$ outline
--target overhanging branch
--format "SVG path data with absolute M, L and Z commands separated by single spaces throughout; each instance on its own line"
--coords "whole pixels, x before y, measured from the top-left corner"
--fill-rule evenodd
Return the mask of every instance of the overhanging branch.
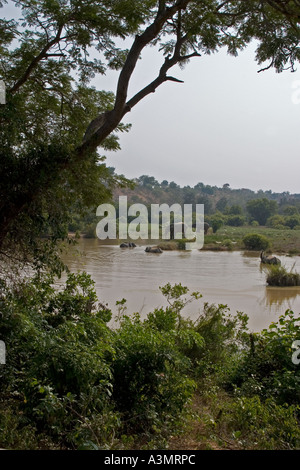
M 167 77 L 166 73 L 168 69 L 180 61 L 185 59 L 180 56 L 180 49 L 184 38 L 180 37 L 177 31 L 177 43 L 174 54 L 172 58 L 167 57 L 163 65 L 157 78 L 127 102 L 127 97 L 129 84 L 131 77 L 141 53 L 145 47 L 151 43 L 156 38 L 157 38 L 166 22 L 179 12 L 184 11 L 191 0 L 178 0 L 172 7 L 165 7 L 165 2 L 160 1 L 158 5 L 158 10 L 155 18 L 151 24 L 146 28 L 142 34 L 136 36 L 123 67 L 120 73 L 117 88 L 114 109 L 107 113 L 105 121 L 101 127 L 97 130 L 86 140 L 81 145 L 77 150 L 77 155 L 82 156 L 87 152 L 94 151 L 103 141 L 117 126 L 125 114 L 146 95 L 155 91 L 158 86 L 167 80 L 180 81 L 171 77 Z
M 61 39 L 61 35 L 63 28 L 62 24 L 58 29 L 56 36 L 50 41 L 46 44 L 39 54 L 35 57 L 25 71 L 23 75 L 15 84 L 9 91 L 11 95 L 12 94 L 16 93 L 21 86 L 27 81 L 31 74 L 34 69 L 36 68 L 40 61 L 41 61 L 49 56 L 48 51 L 56 44 L 58 44 Z

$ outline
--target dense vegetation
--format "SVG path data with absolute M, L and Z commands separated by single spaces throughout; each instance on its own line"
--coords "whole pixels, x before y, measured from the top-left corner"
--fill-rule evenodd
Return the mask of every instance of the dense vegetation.
M 9 287 L 1 285 L 1 300 L 0 335 L 6 338 L 7 363 L 0 366 L 0 447 L 14 449 L 93 449 L 168 448 L 170 435 L 184 430 L 183 424 L 189 422 L 189 405 L 195 393 L 209 404 L 210 424 L 206 423 L 206 439 L 212 440 L 217 432 L 224 446 L 227 438 L 239 448 L 300 449 L 299 407 L 300 403 L 299 389 L 300 369 L 296 361 L 292 361 L 292 343 L 300 337 L 299 321 L 290 310 L 267 330 L 255 335 L 247 331 L 247 317 L 240 313 L 231 315 L 226 305 L 206 305 L 196 322 L 183 318 L 181 311 L 187 303 L 201 298 L 199 293 L 191 293 L 181 284 L 164 286 L 160 289 L 168 301 L 168 307 L 156 309 L 143 319 L 138 314 L 128 315 L 124 301 L 119 303 L 120 309 L 117 324 L 111 323 L 111 313 L 106 306 L 98 303 L 92 280 L 85 273 L 70 274 L 64 288 L 58 292 L 49 276 L 40 275 Z M 207 410 L 196 419 L 204 423 L 208 414 Z
M 200 183 L 192 187 L 181 187 L 174 182 L 169 182 L 165 180 L 160 183 L 153 177 L 143 175 L 133 181 L 134 188 L 130 189 L 115 190 L 113 196 L 118 223 L 119 195 L 127 196 L 128 206 L 137 203 L 141 203 L 147 207 L 149 225 L 151 221 L 151 204 L 160 204 L 165 203 L 171 205 L 175 203 L 184 204 L 192 204 L 194 209 L 199 204 L 204 204 L 205 221 L 209 223 L 210 228 L 204 241 L 204 248 L 213 249 L 230 249 L 273 250 L 292 254 L 300 253 L 300 194 L 276 193 L 269 191 L 253 191 L 249 189 L 231 189 L 226 183 L 221 188 Z M 69 231 L 79 233 L 86 237 L 96 237 L 96 226 L 100 219 L 96 215 L 96 207 L 93 207 L 84 217 L 80 216 L 75 209 L 70 213 L 71 221 L 68 226 Z M 168 242 L 161 245 L 163 249 L 180 248 L 180 243 L 172 246 Z M 128 223 L 136 217 L 128 217 Z M 110 168 L 111 173 L 114 174 L 114 169 Z M 172 212 L 169 220 L 173 220 Z
M 102 150 L 119 150 L 118 133 L 128 131 L 130 126 L 122 124 L 123 117 L 143 99 L 166 82 L 179 82 L 169 71 L 174 65 L 185 66 L 190 59 L 225 48 L 233 56 L 254 40 L 257 44 L 256 59 L 263 69 L 273 67 L 278 72 L 294 67 L 299 58 L 299 1 L 146 0 L 141 1 L 21 0 L 0 1 L 2 15 L 0 21 L 0 79 L 6 84 L 5 101 L 1 90 L 0 123 L 0 337 L 6 347 L 6 364 L 0 363 L 0 446 L 9 449 L 87 449 L 162 448 L 170 446 L 171 436 L 190 422 L 191 401 L 198 395 L 205 405 L 198 418 L 205 427 L 208 441 L 217 435 L 225 447 L 229 437 L 238 448 L 299 449 L 299 375 L 298 356 L 292 361 L 292 344 L 300 338 L 298 320 L 289 312 L 267 331 L 254 335 L 247 332 L 245 315 L 230 316 L 226 306 L 205 305 L 198 321 L 192 322 L 180 315 L 185 303 L 199 298 L 201 294 L 193 293 L 189 299 L 187 287 L 166 285 L 160 288 L 170 303 L 168 309 L 158 308 L 144 319 L 136 314 L 127 315 L 124 300 L 120 301 L 118 323 L 112 324 L 111 312 L 97 300 L 92 279 L 84 273 L 69 276 L 60 289 L 56 280 L 64 268 L 60 258 L 61 240 L 69 243 L 68 230 L 93 233 L 95 222 L 95 205 L 111 200 L 121 187 L 131 187 L 131 182 L 106 166 Z M 264 223 L 271 229 L 299 233 L 299 196 L 253 193 L 246 190 L 231 191 L 226 183 L 220 190 L 200 183 L 194 188 L 180 188 L 173 182 L 157 183 L 154 178 L 142 176 L 136 183 L 150 196 L 142 199 L 150 204 L 159 194 L 159 202 L 203 203 L 215 238 L 227 227 L 234 229 L 255 228 L 257 234 Z M 137 62 L 145 48 L 155 46 L 162 59 L 155 78 L 131 97 L 128 93 Z M 102 76 L 109 68 L 118 71 L 118 82 L 115 92 L 94 88 L 91 79 Z M 235 242 L 227 237 L 226 246 L 230 247 Z M 130 196 L 139 198 L 137 188 Z

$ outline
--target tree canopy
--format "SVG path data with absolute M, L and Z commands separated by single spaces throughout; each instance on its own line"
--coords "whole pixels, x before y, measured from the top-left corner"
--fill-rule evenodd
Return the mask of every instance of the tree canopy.
M 234 56 L 252 41 L 257 43 L 256 59 L 262 70 L 272 66 L 279 72 L 285 69 L 293 70 L 300 56 L 299 43 L 300 0 L 246 1 L 194 0 L 19 0 L 1 1 L 0 6 L 4 8 L 4 16 L 0 21 L 0 77 L 6 84 L 6 104 L 0 104 L 0 251 L 5 256 L 23 246 L 33 259 L 40 251 L 40 235 L 47 235 L 49 241 L 66 237 L 66 218 L 72 204 L 78 205 L 80 210 L 109 198 L 114 185 L 128 184 L 128 180 L 108 170 L 99 149 L 118 150 L 118 133 L 128 131 L 129 126 L 122 123 L 123 117 L 144 98 L 166 82 L 181 82 L 169 72 L 176 65 L 185 66 L 190 59 L 215 52 L 224 47 Z M 129 85 L 142 51 L 148 46 L 155 46 L 163 59 L 155 78 L 133 96 L 129 96 Z M 90 82 L 94 77 L 105 73 L 108 68 L 118 70 L 119 76 L 116 90 L 107 92 L 93 87 Z M 13 8 L 16 13 L 13 19 L 6 18 L 7 8 Z
M 276 201 L 270 200 L 266 198 L 259 198 L 248 201 L 247 205 L 247 209 L 249 213 L 253 218 L 255 220 L 261 225 L 265 225 L 268 218 L 272 216 L 276 213 L 277 206 L 278 206 Z

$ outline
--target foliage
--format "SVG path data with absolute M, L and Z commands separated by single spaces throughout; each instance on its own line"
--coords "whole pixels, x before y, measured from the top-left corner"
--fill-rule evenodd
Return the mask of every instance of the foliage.
M 300 225 L 300 215 L 292 215 L 285 218 L 285 225 L 292 229 L 293 229 Z
M 0 396 L 0 445 L 7 447 L 22 446 L 19 436 L 24 435 L 24 446 L 35 447 L 44 439 L 49 447 L 74 448 L 106 448 L 118 441 L 125 432 L 129 436 L 138 432 L 148 435 L 161 433 L 163 429 L 172 428 L 192 395 L 196 385 L 190 373 L 192 367 L 194 350 L 202 351 L 204 344 L 201 335 L 195 331 L 190 323 L 183 320 L 180 313 L 186 304 L 200 297 L 198 293 L 193 293 L 187 299 L 188 289 L 180 285 L 166 285 L 162 290 L 169 303 L 168 309 L 156 309 L 143 322 L 137 314 L 131 318 L 125 315 L 126 308 L 124 300 L 118 303 L 121 311 L 119 328 L 112 329 L 107 326 L 112 314 L 105 305 L 98 304 L 93 282 L 87 274 L 69 274 L 62 290 L 55 287 L 51 276 L 37 275 L 34 279 L 20 282 L 11 287 L 2 282 L 1 299 L 0 337 L 5 339 L 7 354 L 7 363 L 0 370 L 1 391 Z M 11 409 L 15 409 L 23 419 L 17 423 L 12 419 L 10 409 L 5 411 L 1 405 L 9 399 Z M 17 425 L 20 429 L 19 433 L 13 431 Z
M 273 286 L 283 287 L 290 286 L 300 286 L 300 274 L 292 271 L 292 270 L 288 272 L 283 266 L 275 265 L 269 265 L 266 280 L 268 285 Z
M 267 219 L 266 224 L 269 227 L 276 228 L 278 225 L 283 226 L 284 226 L 285 222 L 285 220 L 284 216 L 277 214 L 272 216 Z
M 233 391 L 230 401 L 222 401 L 222 412 L 215 424 L 220 430 L 226 427 L 245 449 L 255 443 L 254 448 L 278 449 L 299 447 L 299 426 L 297 422 L 299 402 L 299 367 L 292 362 L 292 345 L 300 336 L 298 319 L 290 310 L 268 329 L 254 335 L 247 330 L 247 316 L 241 313 L 231 315 L 227 305 L 204 305 L 200 315 L 194 322 L 182 314 L 187 304 L 200 299 L 201 295 L 180 284 L 162 286 L 161 290 L 167 301 L 167 307 L 154 309 L 143 321 L 139 314 L 126 315 L 126 300 L 118 302 L 120 313 L 117 326 L 112 328 L 107 325 L 112 316 L 106 305 L 99 305 L 91 278 L 82 273 L 68 275 L 64 286 L 58 289 L 49 275 L 38 275 L 32 280 L 23 280 L 13 286 L 1 284 L 0 337 L 5 339 L 7 347 L 7 364 L 0 367 L 0 446 L 7 448 L 32 449 L 46 448 L 51 449 L 117 449 L 146 439 L 151 445 L 160 446 L 169 433 L 176 429 L 197 385 L 199 392 L 216 400 L 216 392 L 221 388 Z
M 64 289 L 60 291 L 55 290 L 50 277 L 36 277 L 31 281 L 25 281 L 10 289 L 3 284 L 1 298 L 0 334 L 5 340 L 7 351 L 7 361 L 0 371 L 1 393 L 2 401 L 6 396 L 14 397 L 20 411 L 27 419 L 23 421 L 54 439 L 59 439 L 62 446 L 80 445 L 89 437 L 95 439 L 98 444 L 109 439 L 117 420 L 117 415 L 111 416 L 109 409 L 109 398 L 111 394 L 111 372 L 109 363 L 114 355 L 111 332 L 106 325 L 111 315 L 105 306 L 96 305 L 96 298 L 93 285 L 89 277 L 84 274 L 69 275 Z M 89 426 L 95 414 L 102 415 L 104 408 L 107 413 L 106 425 L 98 436 L 92 436 Z
M 144 0 L 139 2 L 123 1 L 74 2 L 69 0 L 17 1 L 11 0 L 10 5 L 16 9 L 15 19 L 6 19 L 6 9 L 0 23 L 0 74 L 6 85 L 6 105 L 0 105 L 1 134 L 0 139 L 0 197 L 0 251 L 15 261 L 31 262 L 39 258 L 39 263 L 45 265 L 49 259 L 44 254 L 50 247 L 39 239 L 41 234 L 51 238 L 53 251 L 57 240 L 66 238 L 70 207 L 77 203 L 79 213 L 109 199 L 114 186 L 129 184 L 124 177 L 111 174 L 105 165 L 103 156 L 98 153 L 100 147 L 111 150 L 119 149 L 118 132 L 128 131 L 129 126 L 122 124 L 123 117 L 144 98 L 166 82 L 181 82 L 168 73 L 175 64 L 183 67 L 194 57 L 215 52 L 224 47 L 234 56 L 254 39 L 257 45 L 256 60 L 263 65 L 267 60 L 279 72 L 287 66 L 292 68 L 299 59 L 299 43 L 297 31 L 298 7 L 291 2 L 282 8 L 279 2 L 206 1 L 198 2 L 191 0 L 166 1 Z M 135 67 L 144 49 L 156 45 L 159 53 L 163 52 L 163 59 L 155 78 L 130 98 L 128 92 Z M 99 90 L 91 85 L 91 80 L 105 73 L 107 69 L 118 70 L 119 78 L 115 95 L 110 91 Z M 199 183 L 198 188 L 204 193 L 197 200 L 205 200 L 208 212 L 210 201 L 207 197 L 215 194 L 215 188 Z M 176 190 L 178 185 L 167 182 L 166 189 Z M 145 177 L 145 186 L 156 186 L 155 179 L 147 182 Z M 0 8 L 7 8 L 4 2 L 0 2 Z M 224 190 L 229 191 L 228 184 L 224 184 Z M 130 41 L 131 47 L 122 46 Z
M 218 230 L 223 226 L 225 221 L 225 217 L 220 213 L 216 212 L 213 216 L 210 217 L 209 222 L 212 228 L 214 233 Z
M 160 289 L 168 303 L 168 308 L 158 308 L 151 312 L 143 322 L 137 313 L 131 318 L 124 314 L 121 319 L 121 324 L 116 337 L 116 358 L 113 364 L 114 384 L 114 396 L 119 410 L 128 422 L 127 429 L 143 431 L 152 427 L 157 427 L 163 421 L 163 427 L 172 425 L 191 397 L 196 385 L 191 373 L 193 369 L 195 351 L 199 353 L 204 349 L 204 341 L 200 334 L 193 328 L 193 324 L 182 317 L 181 312 L 187 304 L 202 297 L 198 292 L 189 293 L 189 289 L 179 283 L 172 286 L 168 283 Z
M 297 416 L 299 411 L 297 406 L 279 405 L 271 398 L 263 402 L 259 396 L 255 395 L 250 397 L 245 396 L 240 397 L 226 405 L 219 424 L 220 428 L 226 426 L 227 433 L 230 433 L 244 449 L 261 450 L 284 450 L 299 449 L 300 441 L 300 431 Z
M 260 234 L 253 233 L 251 234 L 247 234 L 243 239 L 243 243 L 246 248 L 250 250 L 265 250 L 269 248 L 270 246 L 270 241 L 265 236 Z
M 300 405 L 300 368 L 292 359 L 293 351 L 292 346 L 295 341 L 299 340 L 300 336 L 300 327 L 299 320 L 291 310 L 287 310 L 284 315 L 281 315 L 277 323 L 273 322 L 268 329 L 264 329 L 261 333 L 252 334 L 252 346 L 245 355 L 232 379 L 232 383 L 239 387 L 240 393 L 250 396 L 257 395 L 264 399 L 272 398 L 277 404 Z
M 260 225 L 265 225 L 268 218 L 275 214 L 277 209 L 277 205 L 276 201 L 270 200 L 266 198 L 259 198 L 251 200 L 247 204 L 247 209 L 249 213 L 254 220 L 258 221 Z
M 226 220 L 227 225 L 232 226 L 241 226 L 245 224 L 246 220 L 244 216 L 240 215 L 231 215 L 227 217 L 227 222 Z
M 220 383 L 222 382 L 235 363 L 238 359 L 240 350 L 244 348 L 247 343 L 247 327 L 248 317 L 241 312 L 237 312 L 236 315 L 232 315 L 227 305 L 210 305 L 205 303 L 203 307 L 203 311 L 195 323 L 195 329 L 203 338 L 205 342 L 205 348 L 197 358 L 195 365 L 195 371 L 199 378 L 215 375 Z

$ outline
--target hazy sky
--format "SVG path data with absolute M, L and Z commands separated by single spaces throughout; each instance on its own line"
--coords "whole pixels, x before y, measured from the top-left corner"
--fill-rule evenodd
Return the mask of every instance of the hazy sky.
M 132 123 L 132 130 L 120 139 L 122 150 L 108 155 L 107 162 L 119 172 L 131 178 L 146 174 L 153 176 L 159 181 L 166 179 L 180 184 L 193 186 L 199 182 L 220 186 L 228 182 L 232 188 L 262 189 L 277 192 L 287 191 L 300 194 L 300 103 L 297 104 L 300 88 L 300 69 L 294 73 L 287 71 L 279 74 L 272 70 L 258 73 L 259 67 L 255 60 L 255 47 L 251 46 L 237 57 L 228 56 L 225 50 L 212 55 L 193 59 L 183 70 L 173 69 L 171 74 L 184 80 L 184 84 L 167 82 L 133 109 L 123 121 Z M 143 56 L 136 70 L 131 90 L 132 94 L 153 79 L 160 63 L 155 49 L 149 49 Z M 97 85 L 114 91 L 116 76 L 111 74 L 96 81 Z
M 132 123 L 132 130 L 120 138 L 122 150 L 116 153 L 106 153 L 108 166 L 115 166 L 116 171 L 132 179 L 146 173 L 160 180 L 174 181 L 182 186 L 187 185 L 193 186 L 199 182 L 220 186 L 228 182 L 232 188 L 242 188 L 270 190 L 277 192 L 288 191 L 292 193 L 300 193 L 300 70 L 292 74 L 289 70 L 277 75 L 274 70 L 257 73 L 260 68 L 254 59 L 254 47 L 249 47 L 237 57 L 228 56 L 225 50 L 212 55 L 195 58 L 181 71 L 177 66 L 169 73 L 183 80 L 183 84 L 167 82 L 156 91 L 138 104 L 123 121 Z M 129 97 L 154 78 L 162 62 L 161 56 L 153 47 L 144 52 L 133 77 Z M 115 91 L 117 76 L 116 72 L 110 72 L 105 76 L 100 76 L 94 82 L 98 88 Z M 12 18 L 16 10 L 10 2 L 2 11 Z M 295 93 L 297 99 L 293 101 Z

